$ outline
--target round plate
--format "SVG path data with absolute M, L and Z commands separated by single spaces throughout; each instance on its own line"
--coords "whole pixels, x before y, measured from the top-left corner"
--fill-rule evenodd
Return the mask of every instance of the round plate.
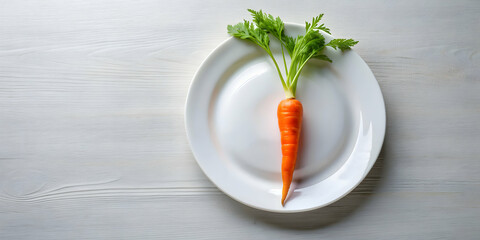
M 251 207 L 274 212 L 298 212 L 312 210 L 329 204 L 343 197 L 357 186 L 365 177 L 378 157 L 384 138 L 386 119 L 384 101 L 378 84 L 370 69 L 357 53 L 351 50 L 343 52 L 326 48 L 326 54 L 332 59 L 333 63 L 311 60 L 303 70 L 297 88 L 297 99 L 303 103 L 304 111 L 300 146 L 294 178 L 285 206 L 281 206 L 281 147 L 276 112 L 278 103 L 284 98 L 284 92 L 273 63 L 263 49 L 247 41 L 234 38 L 230 38 L 217 47 L 205 60 L 195 75 L 189 90 L 186 105 L 186 131 L 194 155 L 202 170 L 217 187 L 234 199 Z M 286 34 L 293 36 L 304 33 L 304 26 L 286 23 Z M 283 64 L 280 45 L 272 39 L 271 46 L 278 62 Z M 324 34 L 328 42 L 332 38 L 329 34 Z

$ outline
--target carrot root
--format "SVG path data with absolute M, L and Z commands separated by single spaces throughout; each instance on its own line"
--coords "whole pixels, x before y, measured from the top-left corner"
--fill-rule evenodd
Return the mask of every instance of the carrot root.
M 283 207 L 285 204 L 286 198 L 289 192 L 290 186 L 293 178 L 293 174 L 297 157 L 298 148 L 303 116 L 303 107 L 300 101 L 293 98 L 288 98 L 283 100 L 279 103 L 277 113 L 279 128 L 281 136 L 282 156 L 282 179 L 283 185 L 281 202 Z

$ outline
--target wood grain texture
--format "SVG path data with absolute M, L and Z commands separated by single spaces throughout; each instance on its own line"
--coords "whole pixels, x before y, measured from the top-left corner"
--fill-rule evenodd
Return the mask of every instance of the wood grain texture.
M 100 1 L 20 0 L 0 2 L 0 239 L 361 239 L 480 239 L 480 147 L 480 1 L 300 1 L 153 1 Z M 194 73 L 208 53 L 227 37 L 225 27 L 246 17 L 246 8 L 263 9 L 290 22 L 300 22 L 321 12 L 326 12 L 325 21 L 337 37 L 350 36 L 361 41 L 356 50 L 372 68 L 384 94 L 387 112 L 387 135 L 381 155 L 368 177 L 349 195 L 328 207 L 307 213 L 282 215 L 258 211 L 237 203 L 218 191 L 200 170 L 190 151 L 184 130 L 183 113 L 187 90 Z

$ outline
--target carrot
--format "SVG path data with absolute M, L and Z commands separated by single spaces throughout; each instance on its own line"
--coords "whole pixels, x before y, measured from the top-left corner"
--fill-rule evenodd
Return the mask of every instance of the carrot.
M 333 62 L 323 50 L 327 47 L 337 50 L 347 50 L 359 42 L 352 39 L 333 39 L 326 43 L 324 35 L 320 31 L 330 34 L 330 29 L 320 23 L 323 13 L 313 18 L 311 22 L 305 22 L 305 35 L 293 37 L 285 34 L 283 21 L 278 17 L 258 11 L 247 9 L 253 15 L 253 23 L 246 20 L 235 25 L 228 25 L 227 29 L 229 34 L 237 38 L 247 40 L 259 46 L 267 52 L 273 62 L 283 87 L 285 93 L 286 99 L 280 102 L 277 113 L 279 128 L 281 133 L 282 155 L 282 177 L 283 185 L 281 202 L 284 207 L 285 201 L 288 194 L 292 180 L 298 151 L 300 131 L 301 131 L 303 108 L 301 102 L 295 99 L 297 84 L 300 74 L 306 63 L 313 58 L 324 61 Z M 280 43 L 284 69 L 281 70 L 270 47 L 270 36 L 276 38 Z M 290 66 L 287 68 L 286 51 L 290 57 Z M 284 78 L 282 71 L 287 75 Z
M 292 180 L 296 162 L 299 143 L 299 139 L 301 130 L 303 114 L 303 107 L 300 101 L 293 98 L 288 98 L 281 101 L 278 106 L 277 114 L 279 129 L 280 129 L 282 150 L 282 176 L 283 186 L 281 202 L 284 206 L 286 197 L 287 197 Z

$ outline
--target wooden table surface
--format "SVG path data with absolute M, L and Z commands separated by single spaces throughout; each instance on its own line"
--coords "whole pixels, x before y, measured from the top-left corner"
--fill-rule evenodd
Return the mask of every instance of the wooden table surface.
M 21 0 L 0 2 L 0 239 L 311 239 L 480 239 L 480 1 L 315 1 L 166 1 L 150 0 L 134 1 L 54 0 L 36 1 Z M 387 130 L 384 146 L 375 166 L 361 185 L 343 199 L 325 208 L 298 214 L 274 214 L 253 209 L 236 202 L 217 189 L 201 171 L 190 151 L 184 127 L 184 105 L 189 85 L 200 64 L 215 47 L 227 38 L 226 26 L 248 17 L 246 8 L 262 9 L 287 21 L 300 23 L 324 11 L 326 23 L 337 37 L 351 37 L 361 41 L 355 49 L 371 68 L 380 84 L 386 102 Z

